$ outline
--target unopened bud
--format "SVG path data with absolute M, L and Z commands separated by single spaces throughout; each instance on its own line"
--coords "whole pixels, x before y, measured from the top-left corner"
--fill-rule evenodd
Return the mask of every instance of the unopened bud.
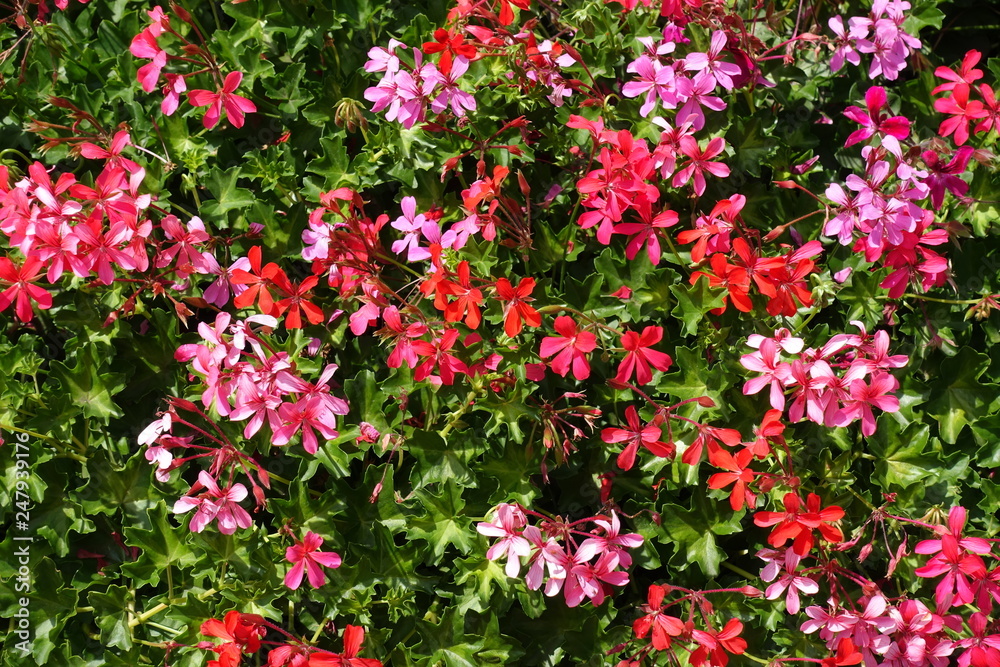
M 697 401 L 700 406 L 707 408 L 712 408 L 716 407 L 715 401 L 709 397 L 705 396 L 701 396 L 703 397 L 699 397 Z
M 755 598 L 763 596 L 763 592 L 755 587 L 747 585 L 741 588 L 740 592 L 746 596 Z
M 517 174 L 520 190 L 522 194 L 526 197 L 530 196 L 531 189 L 527 181 L 522 172 L 518 170 Z

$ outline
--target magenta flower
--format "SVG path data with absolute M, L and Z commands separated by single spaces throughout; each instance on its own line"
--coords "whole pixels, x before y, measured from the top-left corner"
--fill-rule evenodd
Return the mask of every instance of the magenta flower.
M 846 147 L 867 139 L 876 134 L 880 136 L 884 147 L 898 158 L 902 156 L 899 141 L 909 136 L 910 124 L 909 120 L 902 116 L 889 117 L 881 112 L 887 105 L 887 97 L 884 87 L 873 86 L 868 89 L 865 96 L 867 111 L 855 106 L 850 106 L 844 111 L 844 115 L 862 125 L 862 128 L 853 132 L 845 143 Z
M 625 97 L 633 98 L 645 94 L 646 98 L 640 109 L 640 116 L 647 117 L 655 105 L 658 97 L 665 107 L 671 109 L 676 108 L 678 101 L 675 72 L 673 68 L 653 60 L 646 55 L 642 56 L 628 65 L 627 71 L 639 75 L 639 81 L 630 81 L 623 86 L 622 93 Z
M 720 111 L 726 108 L 726 103 L 720 98 L 711 94 L 715 88 L 715 81 L 707 71 L 702 71 L 695 75 L 693 79 L 685 78 L 679 79 L 677 86 L 679 95 L 686 100 L 683 105 L 677 112 L 675 121 L 680 124 L 690 123 L 694 130 L 701 130 L 705 123 L 705 115 L 702 107 L 715 111 Z
M 326 582 L 326 575 L 322 567 L 334 569 L 338 568 L 342 562 L 341 556 L 333 552 L 323 552 L 318 550 L 324 541 L 320 535 L 308 531 L 302 541 L 286 549 L 286 559 L 293 564 L 285 576 L 284 583 L 290 590 L 296 590 L 301 584 L 304 572 L 308 575 L 309 584 L 314 588 L 321 588 Z
M 711 38 L 710 50 L 706 53 L 696 52 L 688 54 L 684 59 L 685 69 L 689 71 L 705 71 L 710 75 L 713 87 L 717 84 L 729 91 L 736 87 L 732 77 L 738 77 L 742 70 L 735 64 L 722 61 L 721 55 L 727 43 L 726 33 L 722 31 L 715 31 Z

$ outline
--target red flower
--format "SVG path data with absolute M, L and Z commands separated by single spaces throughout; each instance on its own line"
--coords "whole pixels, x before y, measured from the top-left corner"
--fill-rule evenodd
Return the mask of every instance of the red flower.
M 658 440 L 662 435 L 661 429 L 656 423 L 641 424 L 635 406 L 629 406 L 626 410 L 625 415 L 628 428 L 606 428 L 602 430 L 601 439 L 607 443 L 628 442 L 625 448 L 619 455 L 617 459 L 618 466 L 624 470 L 629 470 L 633 467 L 638 449 L 641 445 L 657 456 L 671 459 L 675 453 L 675 446 L 671 443 L 665 443 Z
M 615 379 L 621 383 L 628 383 L 634 372 L 638 385 L 646 385 L 652 380 L 651 366 L 661 371 L 668 370 L 672 362 L 671 358 L 668 354 L 649 349 L 654 344 L 659 342 L 663 336 L 663 328 L 654 326 L 647 326 L 641 335 L 631 331 L 626 331 L 621 338 L 622 347 L 628 352 L 618 369 Z
M 711 629 L 707 632 L 699 630 L 692 630 L 692 638 L 699 644 L 699 648 L 692 652 L 689 657 L 689 663 L 694 667 L 699 667 L 707 661 L 713 667 L 725 667 L 728 662 L 728 653 L 736 655 L 744 653 L 747 646 L 746 641 L 739 637 L 744 625 L 738 619 L 730 619 L 723 630 L 718 632 Z
M 529 9 L 530 4 L 530 0 L 499 0 L 500 4 L 500 11 L 499 15 L 500 23 L 505 26 L 512 23 L 514 19 L 513 11 L 510 5 L 513 5 L 523 10 Z
M 43 268 L 41 261 L 35 258 L 27 258 L 19 269 L 8 257 L 0 257 L 0 286 L 6 286 L 5 290 L 0 294 L 0 311 L 6 310 L 11 304 L 15 303 L 15 314 L 20 321 L 26 323 L 31 321 L 33 317 L 31 301 L 35 301 L 40 309 L 48 309 L 52 307 L 52 296 L 48 291 L 31 283 L 37 279 Z
M 754 522 L 757 526 L 764 527 L 777 524 L 768 538 L 768 543 L 775 547 L 782 547 L 789 539 L 794 540 L 792 550 L 800 556 L 805 556 L 811 549 L 814 543 L 813 531 L 818 530 L 822 538 L 833 543 L 843 541 L 843 533 L 829 523 L 840 520 L 844 515 L 844 511 L 838 505 L 820 509 L 821 498 L 816 494 L 810 493 L 803 513 L 801 500 L 795 492 L 787 492 L 783 500 L 785 512 L 756 512 Z
M 529 296 L 535 287 L 535 279 L 527 278 L 522 278 L 516 290 L 507 278 L 501 278 L 496 283 L 497 298 L 508 303 L 504 304 L 504 327 L 506 335 L 513 337 L 520 333 L 525 322 L 532 327 L 537 327 L 541 325 L 541 317 L 537 310 L 527 304 L 534 299 Z
M 260 638 L 264 632 L 261 626 L 265 620 L 261 617 L 251 614 L 244 614 L 236 610 L 230 610 L 225 616 L 223 621 L 216 619 L 209 619 L 202 624 L 200 631 L 205 636 L 221 638 L 225 641 L 213 649 L 219 656 L 218 660 L 209 661 L 208 667 L 237 667 L 240 663 L 242 652 L 255 653 L 260 649 Z
M 754 472 L 747 467 L 753 459 L 753 452 L 749 449 L 743 449 L 734 456 L 722 448 L 710 453 L 709 457 L 710 463 L 729 472 L 717 473 L 713 474 L 708 480 L 708 488 L 719 489 L 734 484 L 729 497 L 731 507 L 735 512 L 743 508 L 744 504 L 752 508 L 756 505 L 756 495 L 749 490 L 748 485 L 754 480 Z
M 931 91 L 934 94 L 953 90 L 960 85 L 970 86 L 983 76 L 983 71 L 975 67 L 982 55 L 978 50 L 970 50 L 965 54 L 958 73 L 945 66 L 939 66 L 934 73 L 938 78 L 946 79 L 947 83 L 940 84 Z
M 452 322 L 460 321 L 464 318 L 466 325 L 473 329 L 477 328 L 481 321 L 481 316 L 479 308 L 483 301 L 483 296 L 479 289 L 472 287 L 470 280 L 470 269 L 468 261 L 463 261 L 456 267 L 458 283 L 450 283 L 449 293 L 455 295 L 456 299 L 448 303 L 444 309 L 445 321 Z
M 216 92 L 200 89 L 188 91 L 189 102 L 196 107 L 209 106 L 202 121 L 205 128 L 209 129 L 218 124 L 223 108 L 234 127 L 241 128 L 244 124 L 244 114 L 258 111 L 255 104 L 248 99 L 234 93 L 241 83 L 243 76 L 242 72 L 230 72 L 225 79 L 222 89 Z
M 274 285 L 274 279 L 279 273 L 283 274 L 279 266 L 272 262 L 261 268 L 261 250 L 259 246 L 255 246 L 250 249 L 248 256 L 251 265 L 252 273 L 241 269 L 233 270 L 230 282 L 234 284 L 248 285 L 248 288 L 234 299 L 233 303 L 236 308 L 248 308 L 256 299 L 261 313 L 270 315 L 274 307 L 273 298 L 269 290 L 270 286 Z
M 365 632 L 363 627 L 347 625 L 344 632 L 344 654 L 320 653 L 314 653 L 310 658 L 309 667 L 382 667 L 382 663 L 377 659 L 361 658 L 357 657 L 364 639 Z
M 434 41 L 425 42 L 422 47 L 425 54 L 441 53 L 439 64 L 439 70 L 446 76 L 450 74 L 453 56 L 461 56 L 471 61 L 477 56 L 477 49 L 475 45 L 464 40 L 462 36 L 444 28 L 440 28 L 434 31 Z
M 318 277 L 314 275 L 306 278 L 298 284 L 292 284 L 284 273 L 276 273 L 274 277 L 274 284 L 288 296 L 274 304 L 272 315 L 277 317 L 288 311 L 285 321 L 286 329 L 297 329 L 302 328 L 301 311 L 305 313 L 308 320 L 311 324 L 320 324 L 324 318 L 322 310 L 310 301 L 311 295 L 309 291 L 318 284 Z
M 554 323 L 554 327 L 559 337 L 547 337 L 542 340 L 539 354 L 543 359 L 557 354 L 550 364 L 552 370 L 562 376 L 566 376 L 572 366 L 574 377 L 578 380 L 584 380 L 588 378 L 590 373 L 590 368 L 587 355 L 597 347 L 596 335 L 588 331 L 579 331 L 576 323 L 570 316 L 558 316 Z
M 646 637 L 652 628 L 652 645 L 655 650 L 664 650 L 670 647 L 671 643 L 670 636 L 680 636 L 684 630 L 684 624 L 680 619 L 663 614 L 663 600 L 667 590 L 661 585 L 651 585 L 648 590 L 647 603 L 643 609 L 649 613 L 633 622 L 633 630 L 637 638 L 642 639 Z

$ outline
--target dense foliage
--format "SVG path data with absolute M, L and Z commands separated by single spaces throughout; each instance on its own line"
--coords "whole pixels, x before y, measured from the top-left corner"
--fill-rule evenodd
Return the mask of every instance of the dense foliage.
M 220 0 L 155 5 L 131 0 L 0 1 L 0 427 L 2 438 L 0 606 L 9 619 L 3 664 L 324 667 L 337 665 L 646 664 L 998 665 L 1000 580 L 996 542 L 1000 421 L 1000 252 L 994 144 L 1000 131 L 1000 59 L 991 59 L 991 15 L 977 3 L 660 0 L 468 0 L 427 2 Z

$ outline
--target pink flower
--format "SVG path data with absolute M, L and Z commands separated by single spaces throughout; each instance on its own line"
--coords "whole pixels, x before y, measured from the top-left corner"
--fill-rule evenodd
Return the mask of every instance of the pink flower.
M 770 386 L 769 402 L 774 409 L 783 410 L 785 406 L 784 387 L 790 376 L 790 364 L 780 361 L 778 346 L 773 339 L 765 338 L 760 342 L 758 351 L 741 357 L 740 362 L 746 369 L 763 374 L 747 381 L 743 389 L 744 396 L 758 393 L 766 386 Z
M 327 441 L 337 438 L 339 434 L 336 428 L 335 416 L 330 410 L 326 409 L 321 397 L 315 396 L 302 399 L 295 403 L 282 403 L 278 410 L 283 425 L 275 431 L 272 438 L 272 444 L 279 446 L 286 445 L 294 434 L 301 430 L 303 447 L 309 454 L 315 454 L 318 449 L 318 442 L 314 429 L 319 432 Z
M 850 383 L 850 397 L 845 403 L 844 407 L 835 414 L 834 421 L 838 426 L 843 426 L 860 417 L 862 421 L 862 432 L 866 437 L 872 435 L 876 429 L 875 417 L 872 411 L 873 406 L 887 412 L 894 412 L 899 410 L 899 402 L 897 398 L 888 394 L 898 388 L 898 383 L 893 376 L 885 372 L 873 373 L 870 384 L 866 384 L 861 378 Z
M 247 497 L 248 493 L 246 487 L 239 483 L 221 490 L 216 481 L 208 472 L 204 470 L 199 473 L 198 479 L 186 495 L 177 500 L 173 508 L 174 514 L 183 514 L 197 507 L 197 511 L 190 521 L 189 528 L 194 532 L 202 532 L 211 521 L 217 520 L 219 531 L 226 535 L 231 535 L 239 528 L 249 528 L 252 524 L 251 517 L 238 503 Z M 204 488 L 207 492 L 197 495 L 192 495 Z
M 290 590 L 295 590 L 300 586 L 304 571 L 308 574 L 309 583 L 314 588 L 319 588 L 326 583 L 326 576 L 321 567 L 338 568 L 342 562 L 341 556 L 333 552 L 323 552 L 318 550 L 323 542 L 323 538 L 318 534 L 308 531 L 302 541 L 286 549 L 286 559 L 293 564 L 285 576 L 284 583 Z
M 486 555 L 489 560 L 497 560 L 507 556 L 506 575 L 513 578 L 517 577 L 520 570 L 520 557 L 531 555 L 531 546 L 527 539 L 520 534 L 526 523 L 526 519 L 522 511 L 514 505 L 503 503 L 496 508 L 496 513 L 492 522 L 480 522 L 477 526 L 477 532 L 488 537 L 501 537 L 500 541 L 492 545 Z
M 626 548 L 636 548 L 642 545 L 644 539 L 641 535 L 633 533 L 620 534 L 621 526 L 617 513 L 612 511 L 610 520 L 603 518 L 594 519 L 594 523 L 601 527 L 604 531 L 604 535 L 588 538 L 579 546 L 582 550 L 585 545 L 592 544 L 597 549 L 596 554 L 612 553 L 616 554 L 622 567 L 627 567 L 631 565 L 632 559 Z
M 680 152 L 691 159 L 673 177 L 671 186 L 676 187 L 686 184 L 689 180 L 693 180 L 695 194 L 700 196 L 704 193 L 706 186 L 704 172 L 723 178 L 729 176 L 730 170 L 728 166 L 719 162 L 712 162 L 711 159 L 721 154 L 725 148 L 725 140 L 720 137 L 716 137 L 710 140 L 703 152 L 696 141 L 692 136 L 684 136 L 680 138 Z
M 716 31 L 712 33 L 710 49 L 707 53 L 696 52 L 687 54 L 684 59 L 685 69 L 689 71 L 706 71 L 711 77 L 713 86 L 717 84 L 728 90 L 732 90 L 735 86 L 733 77 L 738 77 L 741 71 L 738 65 L 722 61 L 720 57 L 727 43 L 726 33 L 722 31 Z
M 797 575 L 795 571 L 800 559 L 795 553 L 789 550 L 786 554 L 786 559 L 784 565 L 784 572 L 777 581 L 769 586 L 765 592 L 766 599 L 773 600 L 785 593 L 786 601 L 786 611 L 790 614 L 797 614 L 800 608 L 799 592 L 814 595 L 819 591 L 819 586 L 815 581 L 807 577 Z
M 675 71 L 671 66 L 664 65 L 657 60 L 652 60 L 648 55 L 643 55 L 628 65 L 627 71 L 638 75 L 640 80 L 627 82 L 623 87 L 622 94 L 626 97 L 633 98 L 646 93 L 646 98 L 640 109 L 640 116 L 647 117 L 655 105 L 658 97 L 667 109 L 672 109 L 676 108 L 678 100 L 676 88 Z
M 244 114 L 258 111 L 255 104 L 248 99 L 235 94 L 235 90 L 239 87 L 243 77 L 243 72 L 233 71 L 226 76 L 222 89 L 216 92 L 200 89 L 193 90 L 188 92 L 189 100 L 194 107 L 208 106 L 203 121 L 204 127 L 209 129 L 218 124 L 223 108 L 234 127 L 241 128 L 244 124 Z

